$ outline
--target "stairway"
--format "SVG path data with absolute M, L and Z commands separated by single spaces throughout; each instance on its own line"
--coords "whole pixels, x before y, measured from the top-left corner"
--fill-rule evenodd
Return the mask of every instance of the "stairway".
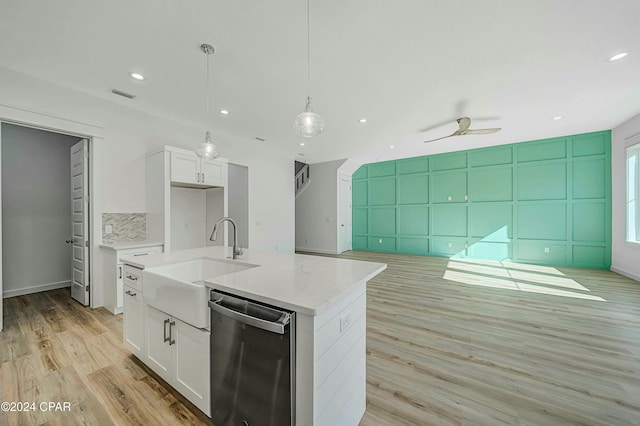
M 309 168 L 310 170 L 309 164 L 304 163 L 295 161 L 295 198 L 309 185 L 310 179 L 310 173 Z

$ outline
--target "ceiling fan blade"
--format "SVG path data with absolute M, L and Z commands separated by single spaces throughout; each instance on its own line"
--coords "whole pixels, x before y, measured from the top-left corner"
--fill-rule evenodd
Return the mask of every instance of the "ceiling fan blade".
M 426 141 L 423 142 L 426 143 L 427 143 L 443 139 L 459 135 L 459 131 L 457 131 L 452 134 L 442 137 Z
M 472 134 L 478 135 L 495 133 L 501 130 L 501 128 L 488 128 L 486 129 L 468 129 L 464 134 L 468 135 Z

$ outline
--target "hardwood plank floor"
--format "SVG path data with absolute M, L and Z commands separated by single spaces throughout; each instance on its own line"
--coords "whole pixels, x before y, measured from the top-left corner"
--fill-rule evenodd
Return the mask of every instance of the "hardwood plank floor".
M 338 257 L 388 263 L 388 269 L 369 283 L 367 293 L 367 410 L 360 425 L 615 425 L 640 424 L 640 283 L 606 271 L 467 261 L 441 258 L 361 252 L 348 252 Z M 122 318 L 101 309 L 84 308 L 70 298 L 68 288 L 3 300 L 5 329 L 0 335 L 0 401 L 70 401 L 70 412 L 0 413 L 0 425 L 146 424 L 211 424 L 210 420 L 129 354 L 122 343 Z

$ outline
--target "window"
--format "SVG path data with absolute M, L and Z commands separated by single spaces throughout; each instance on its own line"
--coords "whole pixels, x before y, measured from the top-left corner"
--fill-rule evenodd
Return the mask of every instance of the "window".
M 627 203 L 627 241 L 636 242 L 640 243 L 640 143 L 627 148 L 627 195 L 626 199 Z

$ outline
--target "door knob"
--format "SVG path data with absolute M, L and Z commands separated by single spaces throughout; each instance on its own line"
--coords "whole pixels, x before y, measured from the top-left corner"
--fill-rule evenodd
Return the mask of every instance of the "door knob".
M 74 242 L 73 241 L 72 239 L 68 240 L 65 240 L 65 242 L 69 244 Z

